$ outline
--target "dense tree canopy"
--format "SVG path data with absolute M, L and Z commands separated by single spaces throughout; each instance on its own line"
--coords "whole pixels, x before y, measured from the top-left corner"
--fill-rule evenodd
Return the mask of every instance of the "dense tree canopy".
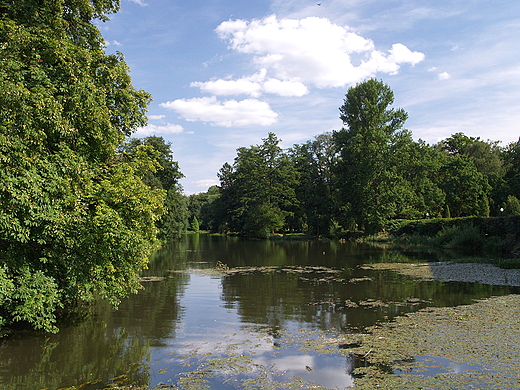
M 63 307 L 99 296 L 117 304 L 120 299 L 139 288 L 138 276 L 158 238 L 171 239 L 189 227 L 236 232 L 246 236 L 265 237 L 276 232 L 301 231 L 317 235 L 330 235 L 337 229 L 373 232 L 382 230 L 392 219 L 520 213 L 520 148 L 516 143 L 501 149 L 496 142 L 486 142 L 459 133 L 434 146 L 414 141 L 404 126 L 408 113 L 391 107 L 395 98 L 389 86 L 378 80 L 368 80 L 349 89 L 339 113 L 345 128 L 284 151 L 277 136 L 270 132 L 260 145 L 239 148 L 233 165 L 226 163 L 219 172 L 220 186 L 211 188 L 207 193 L 184 197 L 178 180 L 183 177 L 168 145 L 160 136 L 126 140 L 136 128 L 146 124 L 146 108 L 151 99 L 149 93 L 134 88 L 122 54 L 106 55 L 103 39 L 94 22 L 118 10 L 119 0 L 2 0 L 0 8 L 0 327 L 23 321 L 50 331 L 56 330 L 56 313 Z
M 299 206 L 294 216 L 293 227 L 299 230 L 304 230 L 317 235 L 327 235 L 331 233 L 337 219 L 336 203 L 334 198 L 335 178 L 333 170 L 337 159 L 336 147 L 329 132 L 318 136 L 312 141 L 299 145 L 295 145 L 290 151 L 291 158 L 294 162 L 299 178 L 295 190 Z
M 116 304 L 120 298 L 139 288 L 138 276 L 154 244 L 156 233 L 155 222 L 162 213 L 164 191 L 147 186 L 141 179 L 145 173 L 160 168 L 155 158 L 144 148 L 137 151 L 131 159 L 119 154 L 116 148 L 133 129 L 146 123 L 145 111 L 151 96 L 132 87 L 127 67 L 121 55 L 106 55 L 98 28 L 92 23 L 94 18 L 103 19 L 118 8 L 118 2 L 107 0 L 59 0 L 55 1 L 15 0 L 0 2 L 0 233 L 0 325 L 21 321 L 46 330 L 55 330 L 56 310 L 79 300 L 91 300 L 96 294 Z
M 159 164 L 159 169 L 147 171 L 142 178 L 144 183 L 155 189 L 162 189 L 166 191 L 165 208 L 165 212 L 157 222 L 158 231 L 159 238 L 163 240 L 169 240 L 176 237 L 186 231 L 188 223 L 188 212 L 187 205 L 188 201 L 182 194 L 182 187 L 178 181 L 185 176 L 181 172 L 178 164 L 173 158 L 173 154 L 171 148 L 171 143 L 167 143 L 162 137 L 154 136 L 149 136 L 142 139 L 135 138 L 131 138 L 120 147 L 120 150 L 129 157 L 134 156 L 137 150 L 148 150 L 150 158 L 156 158 Z
M 412 200 L 412 190 L 408 182 L 403 176 L 400 167 L 402 160 L 401 156 L 409 144 L 413 142 L 409 133 L 402 128 L 408 115 L 401 109 L 390 109 L 394 96 L 390 88 L 382 82 L 373 79 L 350 88 L 340 109 L 340 116 L 346 127 L 334 134 L 334 139 L 340 154 L 340 159 L 336 166 L 344 223 L 359 229 L 364 229 L 375 232 L 379 230 L 389 218 L 399 216 Z
M 457 133 L 435 145 L 413 140 L 410 132 L 403 127 L 408 115 L 404 110 L 391 108 L 395 96 L 390 87 L 381 81 L 372 79 L 350 88 L 340 109 L 340 117 L 345 127 L 335 132 L 322 134 L 303 144 L 295 145 L 284 153 L 278 146 L 278 139 L 271 132 L 262 145 L 239 149 L 233 165 L 226 163 L 219 172 L 220 186 L 211 190 L 211 203 L 209 193 L 194 196 L 190 202 L 198 218 L 204 209 L 209 222 L 203 225 L 215 231 L 234 231 L 244 235 L 265 236 L 273 231 L 282 232 L 301 231 L 315 235 L 331 235 L 338 231 L 359 230 L 372 233 L 384 230 L 392 220 L 450 217 L 514 215 L 520 212 L 520 146 L 516 143 L 500 148 L 498 141 L 485 141 Z
M 279 146 L 279 140 L 273 133 L 269 133 L 268 137 L 263 140 L 263 144 L 239 149 L 233 167 L 226 163 L 219 172 L 222 188 L 221 196 L 215 204 L 219 213 L 222 226 L 226 224 L 229 229 L 249 236 L 260 237 L 265 237 L 280 229 L 285 225 L 287 217 L 291 215 L 296 201 L 294 190 L 297 178 L 297 173 L 292 162 Z

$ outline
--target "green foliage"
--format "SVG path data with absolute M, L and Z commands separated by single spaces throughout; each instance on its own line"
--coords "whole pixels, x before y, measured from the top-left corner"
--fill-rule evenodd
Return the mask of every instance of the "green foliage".
M 515 196 L 509 195 L 507 199 L 507 201 L 506 205 L 504 209 L 504 214 L 507 215 L 513 216 L 514 215 L 520 215 L 520 200 L 518 200 Z
M 220 196 L 220 188 L 217 186 L 211 186 L 207 192 L 190 195 L 188 201 L 188 209 L 190 217 L 193 221 L 195 217 L 199 223 L 199 229 L 206 230 L 218 231 L 218 225 L 220 222 L 216 220 L 217 209 L 216 211 L 213 204 Z
M 103 19 L 118 8 L 118 1 L 61 0 L 53 2 L 21 1 L 2 3 L 2 16 L 0 20 L 0 206 L 0 257 L 2 261 L 0 277 L 1 321 L 5 326 L 15 322 L 27 322 L 36 328 L 55 331 L 56 310 L 82 300 L 91 300 L 96 293 L 117 305 L 120 299 L 139 288 L 138 276 L 155 244 L 156 236 L 155 223 L 162 213 L 164 190 L 150 187 L 142 181 L 144 173 L 158 169 L 157 158 L 145 148 L 130 156 L 118 153 L 117 147 L 132 130 L 146 123 L 145 111 L 151 96 L 133 88 L 122 54 L 105 55 L 102 37 L 91 19 Z
M 194 216 L 190 225 L 190 230 L 194 232 L 199 232 L 200 228 L 198 220 L 196 216 Z
M 504 187 L 505 187 L 504 191 L 505 193 L 503 197 L 502 202 L 506 201 L 508 195 L 514 196 L 518 199 L 520 199 L 520 145 L 517 143 L 510 143 L 504 150 L 502 154 L 506 168 L 506 173 L 504 177 L 505 181 Z
M 153 158 L 157 159 L 159 166 L 157 170 L 150 170 L 146 171 L 143 177 L 143 181 L 150 186 L 154 188 L 161 188 L 167 191 L 171 189 L 180 190 L 179 179 L 184 177 L 179 168 L 178 162 L 174 161 L 170 143 L 165 141 L 163 137 L 153 136 L 149 136 L 142 139 L 136 138 L 131 138 L 120 146 L 120 150 L 130 155 L 136 152 L 137 149 L 143 146 L 148 146 L 148 154 Z
M 157 224 L 159 231 L 158 237 L 161 239 L 166 241 L 174 239 L 185 233 L 188 227 L 188 219 L 189 217 L 187 205 L 188 199 L 175 189 L 170 189 L 167 193 L 165 203 L 165 207 L 167 211 L 160 219 Z
M 513 217 L 493 218 L 472 217 L 468 218 L 447 218 L 413 221 L 400 221 L 394 224 L 394 229 L 390 232 L 398 238 L 400 242 L 406 242 L 410 244 L 423 245 L 434 247 L 441 247 L 459 250 L 471 254 L 475 254 L 481 251 L 502 252 L 508 254 L 515 249 L 520 241 L 520 216 L 511 216 Z
M 489 216 L 489 207 L 487 206 L 487 197 L 491 189 L 486 179 L 476 168 L 471 160 L 463 156 L 456 155 L 450 158 L 444 166 L 439 170 L 439 185 L 446 195 L 446 203 L 449 208 L 451 217 L 474 216 Z
M 339 231 L 351 236 L 376 233 L 386 229 L 401 230 L 401 223 L 391 221 L 446 218 L 435 231 L 452 227 L 452 218 L 500 216 L 519 213 L 520 185 L 520 146 L 516 143 L 502 149 L 497 141 L 485 141 L 457 133 L 433 146 L 421 141 L 414 141 L 410 132 L 403 128 L 408 114 L 401 109 L 391 108 L 395 97 L 390 87 L 381 81 L 370 79 L 349 89 L 339 110 L 345 127 L 338 131 L 322 134 L 303 144 L 293 146 L 287 154 L 280 153 L 276 136 L 272 134 L 260 145 L 239 149 L 233 166 L 226 162 L 218 174 L 222 185 L 210 202 L 207 193 L 190 197 L 190 214 L 198 218 L 201 224 L 222 232 L 235 231 L 247 235 L 265 237 L 279 229 L 285 232 L 304 232 L 315 235 L 331 235 Z M 478 230 L 487 231 L 485 227 L 479 222 Z
M 179 183 L 179 179 L 184 177 L 180 170 L 178 163 L 173 160 L 173 154 L 171 148 L 171 143 L 167 143 L 162 137 L 152 136 L 141 139 L 135 138 L 131 138 L 124 143 L 119 148 L 127 157 L 131 158 L 138 153 L 146 153 L 148 157 L 157 161 L 157 166 L 153 169 L 148 169 L 142 172 L 142 181 L 152 188 L 157 189 L 162 189 L 166 191 L 165 207 L 166 211 L 157 223 L 158 233 L 160 239 L 165 240 L 170 240 L 176 238 L 187 230 L 189 217 L 187 206 L 188 201 L 182 194 L 182 187 Z
M 294 187 L 297 182 L 297 173 L 293 163 L 278 145 L 280 141 L 273 133 L 269 133 L 263 144 L 246 148 L 239 148 L 233 167 L 226 163 L 220 171 L 219 176 L 221 183 L 221 195 L 214 203 L 214 208 L 219 225 L 222 230 L 230 229 L 243 235 L 255 237 L 265 237 L 282 228 L 296 203 Z
M 3 305 L 4 309 L 12 316 L 12 321 L 24 321 L 32 324 L 37 329 L 43 329 L 47 331 L 56 331 L 55 320 L 55 312 L 57 308 L 62 307 L 59 297 L 58 286 L 52 277 L 47 276 L 41 271 L 32 272 L 28 267 L 21 269 L 19 275 L 13 278 L 11 291 L 7 292 Z
M 438 233 L 432 243 L 434 245 L 442 246 L 446 248 L 459 250 L 467 254 L 476 254 L 481 253 L 484 243 L 485 237 L 476 226 L 469 224 L 465 226 L 454 226 L 444 229 Z
M 349 89 L 345 98 L 344 104 L 340 108 L 340 116 L 346 128 L 334 133 L 334 140 L 341 157 L 336 165 L 340 202 L 344 209 L 344 227 L 354 222 L 361 229 L 371 233 L 381 230 L 388 219 L 402 214 L 413 200 L 413 190 L 400 169 L 400 156 L 409 144 L 413 142 L 408 131 L 402 129 L 408 113 L 401 109 L 389 109 L 395 98 L 390 88 L 383 82 L 371 79 Z
M 300 206 L 295 214 L 294 220 L 292 224 L 294 229 L 300 231 L 306 231 L 317 236 L 331 234 L 335 223 L 336 205 L 334 197 L 334 175 L 333 171 L 337 158 L 336 150 L 331 133 L 325 133 L 318 136 L 313 140 L 301 145 L 296 145 L 290 150 L 291 158 L 294 162 L 300 178 L 295 190 Z

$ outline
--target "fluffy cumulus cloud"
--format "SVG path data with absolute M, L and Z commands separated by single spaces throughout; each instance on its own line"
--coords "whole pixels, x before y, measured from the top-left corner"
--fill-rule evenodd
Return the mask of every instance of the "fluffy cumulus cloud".
M 273 124 L 277 121 L 278 114 L 271 109 L 268 103 L 256 99 L 234 100 L 219 101 L 215 96 L 207 97 L 187 99 L 180 99 L 160 104 L 162 107 L 176 111 L 180 116 L 188 121 L 201 121 L 210 123 L 213 125 L 227 127 L 235 127 L 255 125 L 267 126 Z
M 276 94 L 282 96 L 289 97 L 291 96 L 300 97 L 307 94 L 308 90 L 306 86 L 302 83 L 298 81 L 281 80 L 273 78 L 268 78 L 263 84 L 263 90 L 267 93 Z
M 346 86 L 374 76 L 378 73 L 396 74 L 402 64 L 415 65 L 424 59 L 424 53 L 412 51 L 400 43 L 396 43 L 386 52 L 377 50 L 373 42 L 357 34 L 347 27 L 339 26 L 324 18 L 310 17 L 299 20 L 293 19 L 279 19 L 274 15 L 263 19 L 250 21 L 238 20 L 224 22 L 215 29 L 221 38 L 228 41 L 231 49 L 254 55 L 254 60 L 259 69 L 267 69 L 281 83 L 290 82 L 292 86 L 301 88 L 305 84 L 312 84 L 320 88 Z
M 339 87 L 351 85 L 380 73 L 397 74 L 402 64 L 414 65 L 424 60 L 424 54 L 411 50 L 401 43 L 396 43 L 386 52 L 377 50 L 373 42 L 359 35 L 347 27 L 339 26 L 324 18 L 312 17 L 301 19 L 279 19 L 274 15 L 263 19 L 249 21 L 241 20 L 227 21 L 220 24 L 216 31 L 221 38 L 229 42 L 229 47 L 237 52 L 250 54 L 257 72 L 251 75 L 238 78 L 231 77 L 193 82 L 189 84 L 212 96 L 188 99 L 179 99 L 161 104 L 161 106 L 175 111 L 187 121 L 203 121 L 215 126 L 236 127 L 253 125 L 268 126 L 277 122 L 278 114 L 272 110 L 268 103 L 259 99 L 263 94 L 272 94 L 284 97 L 300 97 L 309 93 L 308 85 L 320 88 Z M 218 100 L 216 96 L 236 96 L 247 95 L 249 99 L 239 100 Z
M 138 136 L 143 137 L 156 134 L 174 134 L 181 133 L 185 130 L 182 126 L 168 123 L 165 125 L 158 125 L 150 124 L 142 128 L 138 128 L 134 134 L 134 136 Z
M 261 85 L 257 82 L 251 80 L 247 78 L 243 78 L 238 80 L 225 80 L 221 79 L 204 82 L 194 82 L 189 85 L 200 88 L 201 91 L 217 95 L 232 95 L 247 94 L 256 97 L 260 96 L 261 89 Z
M 451 75 L 447 72 L 443 72 L 438 74 L 438 79 L 441 80 L 446 80 L 451 78 Z
M 293 96 L 300 97 L 308 93 L 307 87 L 302 83 L 298 81 L 282 80 L 266 77 L 267 69 L 261 69 L 258 73 L 235 80 L 229 79 L 223 79 L 213 80 L 206 82 L 194 82 L 189 85 L 200 88 L 202 92 L 210 93 L 216 95 L 233 95 L 246 94 L 254 97 L 258 97 L 263 93 L 275 94 L 288 97 Z

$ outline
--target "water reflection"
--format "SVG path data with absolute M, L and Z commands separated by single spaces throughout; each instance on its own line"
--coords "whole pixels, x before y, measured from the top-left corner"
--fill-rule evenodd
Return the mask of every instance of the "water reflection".
M 243 380 L 281 388 L 296 376 L 303 381 L 329 387 L 344 387 L 352 384 L 353 359 L 341 353 L 341 344 L 328 354 L 323 354 L 305 346 L 310 335 L 357 332 L 379 321 L 388 321 L 397 316 L 429 306 L 453 306 L 495 295 L 507 294 L 518 289 L 474 283 L 421 282 L 388 270 L 366 270 L 358 266 L 368 263 L 424 260 L 409 255 L 364 244 L 314 241 L 248 241 L 237 238 L 202 235 L 188 235 L 181 240 L 164 247 L 153 256 L 149 269 L 142 274 L 148 278 L 141 293 L 123 301 L 118 312 L 99 302 L 86 322 L 63 329 L 58 335 L 24 335 L 0 341 L 0 388 L 49 389 L 91 383 L 83 389 L 101 388 L 112 382 L 150 386 L 179 383 L 199 374 L 214 389 L 240 388 Z M 230 267 L 250 267 L 221 277 L 177 271 L 214 268 L 218 261 Z
M 90 308 L 91 312 L 85 320 L 77 325 L 63 328 L 58 334 L 21 334 L 0 341 L 0 389 L 54 389 L 82 385 L 82 389 L 92 389 L 103 388 L 108 383 L 147 385 L 150 381 L 149 368 L 151 349 L 161 345 L 163 340 L 174 336 L 176 326 L 183 311 L 178 305 L 178 296 L 188 279 L 186 275 L 176 275 L 162 283 L 147 283 L 144 290 L 137 295 L 123 301 L 118 312 L 113 310 L 108 304 L 101 302 Z

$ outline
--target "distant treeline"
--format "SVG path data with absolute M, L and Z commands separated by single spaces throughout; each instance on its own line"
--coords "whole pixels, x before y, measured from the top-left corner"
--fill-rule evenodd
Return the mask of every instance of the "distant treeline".
M 186 203 L 188 220 L 184 225 L 217 232 L 232 232 L 251 237 L 266 237 L 275 233 L 302 232 L 313 235 L 331 236 L 343 231 L 362 231 L 369 234 L 382 231 L 394 220 L 406 219 L 411 220 L 476 216 L 503 216 L 520 214 L 520 147 L 516 142 L 502 147 L 499 141 L 483 140 L 457 133 L 434 145 L 413 140 L 411 132 L 403 128 L 408 114 L 404 110 L 391 108 L 394 98 L 392 90 L 382 81 L 371 79 L 349 89 L 339 110 L 344 126 L 341 130 L 316 136 L 314 140 L 283 150 L 276 135 L 270 132 L 260 145 L 239 148 L 233 164 L 225 163 L 219 172 L 220 186 L 214 186 L 204 193 L 189 196 Z

